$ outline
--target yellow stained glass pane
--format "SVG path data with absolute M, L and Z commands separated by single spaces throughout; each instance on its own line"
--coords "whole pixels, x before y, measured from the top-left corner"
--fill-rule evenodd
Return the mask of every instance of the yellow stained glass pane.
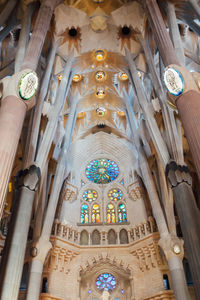
M 99 210 L 99 205 L 95 204 L 93 205 L 93 209 L 97 210 L 98 208 Z

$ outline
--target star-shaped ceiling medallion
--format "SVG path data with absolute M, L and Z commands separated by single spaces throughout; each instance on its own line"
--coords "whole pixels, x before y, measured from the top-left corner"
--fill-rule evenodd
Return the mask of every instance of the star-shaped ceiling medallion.
M 68 53 L 70 52 L 72 48 L 75 48 L 78 53 L 80 52 L 81 33 L 81 31 L 79 27 L 75 28 L 76 27 L 72 27 L 70 28 L 66 28 L 66 30 L 60 35 L 63 39 L 61 45 L 61 47 L 64 43 L 68 42 Z
M 132 26 L 128 26 L 124 25 L 126 26 L 120 26 L 118 32 L 118 39 L 121 40 L 121 51 L 126 46 L 131 52 L 131 41 L 133 40 L 137 42 L 137 36 L 139 33 L 139 31 L 135 30 Z

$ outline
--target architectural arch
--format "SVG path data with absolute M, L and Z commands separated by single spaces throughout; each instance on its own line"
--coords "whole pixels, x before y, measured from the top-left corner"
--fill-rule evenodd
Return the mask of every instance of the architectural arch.
M 121 229 L 120 234 L 119 232 L 120 244 L 128 244 L 129 240 L 128 242 L 128 234 L 126 229 Z
M 98 230 L 95 229 L 92 233 L 92 245 L 100 245 L 101 241 L 101 236 Z
M 116 244 L 117 242 L 117 236 L 116 232 L 112 229 L 111 228 L 108 232 L 107 236 L 108 244 Z
M 88 245 L 89 241 L 89 235 L 87 231 L 85 230 L 83 230 L 80 235 L 80 245 Z

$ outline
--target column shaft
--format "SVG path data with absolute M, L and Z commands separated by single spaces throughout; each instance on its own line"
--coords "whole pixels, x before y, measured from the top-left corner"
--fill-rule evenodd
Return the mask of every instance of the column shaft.
M 44 221 L 42 230 L 41 235 L 36 246 L 38 250 L 39 255 L 32 262 L 29 279 L 27 296 L 26 300 L 37 300 L 40 293 L 40 288 L 41 280 L 43 265 L 49 250 L 50 249 L 48 245 L 50 244 L 49 240 L 51 235 L 52 228 L 54 220 L 60 192 L 62 187 L 65 173 L 66 163 L 66 159 L 68 152 L 69 147 L 71 143 L 71 138 L 73 130 L 75 123 L 74 119 L 76 118 L 76 104 L 72 103 L 65 130 L 65 138 L 64 136 L 65 141 L 63 147 L 61 150 L 60 157 L 57 166 L 55 176 L 51 193 Z M 35 269 L 39 262 L 40 258 L 40 264 L 41 272 L 36 272 Z
M 173 188 L 173 192 L 177 210 L 180 221 L 182 231 L 189 262 L 191 272 L 194 284 L 195 294 L 197 299 L 200 299 L 200 239 L 199 235 L 200 223 L 200 216 L 190 185 L 189 187 L 187 183 L 183 182 Z
M 0 167 L 0 219 L 4 208 L 4 200 L 7 192 L 8 182 L 10 177 L 13 164 L 15 157 L 16 152 L 25 115 L 26 111 L 26 107 L 25 103 L 14 96 L 8 96 L 1 102 L 0 117 L 0 161 L 1 159 Z
M 174 4 L 168 1 L 167 4 L 167 12 L 168 24 L 169 26 L 171 39 L 172 39 L 176 54 L 179 60 L 180 65 L 185 65 L 185 58 L 183 44 L 181 39 L 177 21 L 176 16 L 175 8 Z
M 31 271 L 29 277 L 29 282 L 28 289 L 26 297 L 26 299 L 37 300 L 39 299 L 41 282 L 42 275 L 43 269 L 43 264 L 40 260 L 36 259 L 34 259 L 31 264 Z
M 170 273 L 172 281 L 172 286 L 174 291 L 175 297 L 175 299 L 188 300 L 189 300 L 189 295 L 186 283 L 185 276 L 183 268 L 182 260 L 177 256 L 174 256 L 169 259 L 168 258 L 168 263 L 170 271 Z
M 156 0 L 146 0 L 146 7 L 147 11 L 148 19 L 150 23 L 152 31 L 154 35 L 156 42 L 157 45 L 162 58 L 164 65 L 167 66 L 171 64 L 175 64 L 179 65 L 179 62 L 176 56 L 176 54 L 172 43 L 168 33 L 165 26 L 163 19 Z
M 200 179 L 200 97 L 199 93 L 193 90 L 190 90 L 179 97 L 176 102 L 179 113 L 183 126 L 186 137 L 190 147 L 191 152 L 195 167 L 196 168 L 199 179 Z
M 25 252 L 29 227 L 31 217 L 32 207 L 35 192 L 30 190 L 26 187 L 22 187 L 20 191 L 21 200 L 19 204 L 19 207 L 15 224 L 15 227 L 11 243 L 11 247 L 9 253 L 4 279 L 2 283 L 1 300 L 17 300 L 18 296 L 21 278 L 23 269 L 24 259 Z
M 31 70 L 36 70 L 41 53 L 45 39 L 47 31 L 49 27 L 54 7 L 58 2 L 58 0 L 53 0 L 51 5 L 48 1 L 42 1 L 41 7 L 40 7 L 35 26 L 27 48 L 22 66 L 21 65 L 21 70 L 28 68 L 33 69 Z

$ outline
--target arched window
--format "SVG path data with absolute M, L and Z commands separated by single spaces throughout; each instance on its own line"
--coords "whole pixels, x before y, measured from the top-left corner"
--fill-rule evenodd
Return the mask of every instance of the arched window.
M 100 241 L 101 239 L 100 234 L 98 230 L 94 230 L 92 234 L 92 244 L 95 245 L 100 245 Z
M 109 203 L 107 207 L 107 223 L 114 223 L 116 222 L 115 209 L 114 205 L 111 203 Z
M 88 232 L 85 230 L 84 229 L 81 233 L 80 238 L 80 245 L 88 245 L 89 235 L 88 237 Z
M 168 277 L 168 275 L 166 274 L 164 274 L 163 277 L 164 286 L 165 290 L 169 290 L 170 288 Z
M 108 236 L 108 244 L 116 244 L 117 236 L 114 230 L 112 228 L 110 231 L 109 229 Z
M 92 208 L 92 223 L 99 223 L 100 219 L 100 209 L 98 204 L 94 204 Z
M 120 235 L 120 244 L 128 244 L 128 235 L 126 230 L 124 229 L 123 228 L 120 232 L 119 237 Z
M 125 204 L 121 203 L 120 203 L 118 207 L 118 222 L 121 223 L 127 222 L 127 217 Z
M 81 206 L 81 224 L 87 224 L 89 221 L 89 216 L 88 205 L 84 204 Z

